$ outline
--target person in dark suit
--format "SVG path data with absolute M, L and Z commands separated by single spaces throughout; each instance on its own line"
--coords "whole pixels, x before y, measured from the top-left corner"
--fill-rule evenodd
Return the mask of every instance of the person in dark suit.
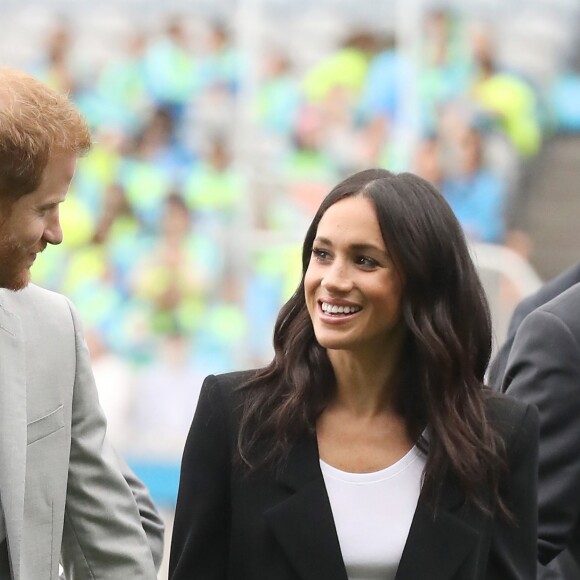
M 208 377 L 204 383 L 183 455 L 170 558 L 170 580 L 260 580 L 354 580 L 360 578 L 391 580 L 511 580 L 536 577 L 538 415 L 535 408 L 485 388 L 482 381 L 491 350 L 491 323 L 486 300 L 458 221 L 439 192 L 426 181 L 410 173 L 395 175 L 380 168 L 357 173 L 337 185 L 323 201 L 307 232 L 302 253 L 303 273 L 298 289 L 280 311 L 274 331 L 274 358 L 266 368 Z
M 540 415 L 538 556 L 539 560 L 538 578 L 542 580 L 577 580 L 580 576 L 580 497 L 578 493 L 580 480 L 580 263 L 546 284 L 537 292 L 520 303 L 513 315 L 507 340 L 490 365 L 489 383 L 495 388 L 536 406 Z
M 506 338 L 490 364 L 487 376 L 488 384 L 499 389 L 505 373 L 508 357 L 514 342 L 515 335 L 520 325 L 526 316 L 534 310 L 557 296 L 575 284 L 580 282 L 580 261 L 544 284 L 534 293 L 523 299 L 516 307 L 510 319 Z

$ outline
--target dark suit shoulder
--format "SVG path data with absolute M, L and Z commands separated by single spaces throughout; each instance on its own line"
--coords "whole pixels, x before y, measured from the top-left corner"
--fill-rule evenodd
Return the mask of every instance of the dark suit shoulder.
M 506 445 L 507 449 L 511 449 L 514 446 L 519 446 L 518 441 L 529 436 L 533 437 L 535 432 L 537 432 L 539 423 L 538 412 L 535 406 L 531 405 L 505 394 L 494 391 L 486 390 L 486 410 L 488 421 L 499 433 Z
M 537 331 L 545 332 L 546 324 L 550 324 L 550 316 L 555 318 L 554 322 L 563 326 L 575 336 L 576 340 L 580 340 L 580 318 L 577 313 L 580 312 L 580 284 L 576 284 L 534 311 L 527 316 L 521 326 L 521 333 L 527 333 Z M 537 330 L 534 329 L 538 326 Z
M 239 408 L 240 403 L 242 402 L 243 392 L 240 387 L 249 381 L 258 371 L 258 369 L 252 369 L 231 372 L 207 376 L 204 381 L 200 397 L 209 401 L 212 407 L 225 407 L 225 411 L 229 414 Z
M 536 292 L 521 302 L 527 304 L 533 308 L 543 305 L 564 292 L 568 289 L 580 282 L 580 262 L 547 282 Z
M 255 376 L 259 369 L 252 369 L 248 370 L 235 371 L 214 375 L 209 375 L 204 382 L 209 386 L 207 388 L 219 390 L 222 395 L 227 398 L 234 396 L 233 393 L 238 390 L 238 388 L 246 383 Z
M 485 388 L 485 397 L 486 413 L 489 421 L 512 421 L 522 417 L 525 413 L 526 409 L 529 405 L 513 397 Z
M 576 284 L 580 283 L 580 262 L 573 266 L 547 282 L 540 287 L 536 292 L 525 298 L 517 305 L 514 311 L 510 325 L 510 330 L 515 331 L 523 319 L 536 308 L 540 307 L 549 302 Z
M 576 309 L 573 313 L 577 314 L 578 310 L 577 309 L 580 308 L 580 283 L 577 283 L 564 291 L 540 307 L 541 310 L 554 313 L 558 315 L 564 314 L 569 316 L 572 308 Z
M 242 370 L 229 372 L 215 375 L 211 375 L 220 389 L 234 389 L 243 384 L 255 376 L 259 369 L 250 369 L 246 370 Z

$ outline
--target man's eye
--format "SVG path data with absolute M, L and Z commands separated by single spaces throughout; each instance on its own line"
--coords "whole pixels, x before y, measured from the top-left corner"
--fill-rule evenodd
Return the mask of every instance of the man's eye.
M 39 216 L 44 216 L 46 215 L 55 209 L 58 206 L 49 206 L 47 207 L 41 207 L 37 209 L 37 212 Z

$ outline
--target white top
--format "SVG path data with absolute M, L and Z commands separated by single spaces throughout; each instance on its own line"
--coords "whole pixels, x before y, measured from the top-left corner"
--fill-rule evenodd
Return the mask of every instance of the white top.
M 393 465 L 374 473 L 348 473 L 335 468 L 320 460 L 321 468 L 332 510 L 343 559 L 349 580 L 394 580 L 408 535 L 420 493 L 426 456 L 414 446 L 408 453 Z

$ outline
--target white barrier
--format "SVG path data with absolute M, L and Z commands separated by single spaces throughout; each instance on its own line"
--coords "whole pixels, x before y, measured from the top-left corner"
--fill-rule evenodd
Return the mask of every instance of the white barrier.
M 514 251 L 504 246 L 490 244 L 474 243 L 470 247 L 474 262 L 477 267 L 489 301 L 493 325 L 494 340 L 493 349 L 494 353 L 503 342 L 506 336 L 510 318 L 516 305 L 526 296 L 536 291 L 542 284 L 542 280 L 528 261 Z

